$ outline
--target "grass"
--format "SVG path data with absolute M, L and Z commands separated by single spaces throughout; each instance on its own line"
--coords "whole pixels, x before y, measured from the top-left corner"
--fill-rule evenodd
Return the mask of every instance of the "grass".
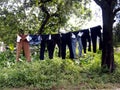
M 115 53 L 115 62 L 117 66 L 115 71 L 112 73 L 102 73 L 101 70 L 101 52 L 99 51 L 95 54 L 91 53 L 93 52 L 88 52 L 87 55 L 80 58 L 76 59 L 76 61 L 68 59 L 64 60 L 60 59 L 62 58 L 54 57 L 54 59 L 50 60 L 49 59 L 41 61 L 39 60 L 38 56 L 34 56 L 33 59 L 33 61 L 29 63 L 22 57 L 20 62 L 19 63 L 15 62 L 15 54 L 12 52 L 6 51 L 8 52 L 1 53 L 0 56 L 0 71 L 1 69 L 0 78 L 0 88 L 4 90 L 20 90 L 22 87 L 22 90 L 42 90 L 40 89 L 47 90 L 60 90 L 75 90 L 94 89 L 113 89 L 120 88 L 120 53 Z

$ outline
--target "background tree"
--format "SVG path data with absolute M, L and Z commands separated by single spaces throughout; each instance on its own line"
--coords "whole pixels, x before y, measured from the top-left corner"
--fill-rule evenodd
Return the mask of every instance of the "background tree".
M 120 45 L 120 23 L 117 23 L 114 27 L 114 32 L 113 36 L 114 44 L 116 47 Z
M 40 29 L 39 27 L 39 32 L 40 34 L 43 33 L 49 32 L 47 33 L 55 32 L 57 30 L 58 33 L 59 28 L 64 27 L 67 23 L 67 22 L 71 16 L 73 14 L 77 16 L 79 20 L 80 23 L 82 23 L 81 26 L 85 20 L 85 19 L 89 19 L 91 18 L 90 14 L 91 12 L 89 8 L 88 9 L 86 4 L 88 4 L 88 2 L 81 2 L 83 1 L 79 2 L 78 0 L 31 0 L 30 2 L 24 4 L 28 7 L 25 8 L 28 8 L 29 7 L 28 3 L 30 3 L 30 7 L 32 4 L 32 6 L 34 5 L 38 7 L 39 7 L 41 13 L 38 15 L 41 15 L 43 19 L 42 18 Z M 27 0 L 25 1 L 27 2 Z
M 3 0 L 1 1 L 0 2 L 1 5 L 0 10 L 0 22 L 1 32 L 0 36 L 1 40 L 5 42 L 7 44 L 11 43 L 15 43 L 17 31 L 21 28 L 25 30 L 26 32 L 37 33 L 43 34 L 44 32 L 45 34 L 52 33 L 58 33 L 60 28 L 64 28 L 67 29 L 70 25 L 70 28 L 74 28 L 74 30 L 78 30 L 80 27 L 85 21 L 86 20 L 90 20 L 91 18 L 90 12 L 91 14 L 90 8 L 88 8 L 87 3 L 89 6 L 88 2 L 83 2 L 82 0 L 82 3 L 77 0 Z M 70 19 L 72 15 L 75 15 L 79 20 L 79 21 L 81 24 L 76 27 L 75 28 L 67 23 L 69 19 Z M 5 34 L 5 36 L 2 35 Z M 67 28 L 66 27 L 67 25 Z
M 102 58 L 102 64 L 101 62 L 102 68 L 108 68 L 109 72 L 113 72 L 115 68 L 114 61 L 114 57 L 113 42 L 113 25 L 115 16 L 120 9 L 119 7 L 120 3 L 119 3 L 120 1 L 118 0 L 94 0 L 101 8 L 102 9 L 103 25 L 103 43 Z

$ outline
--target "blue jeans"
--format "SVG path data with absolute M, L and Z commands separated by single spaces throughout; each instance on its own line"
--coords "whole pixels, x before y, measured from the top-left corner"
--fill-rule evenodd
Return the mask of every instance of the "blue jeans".
M 31 39 L 29 42 L 30 45 L 39 45 L 41 42 L 41 36 L 36 34 L 37 35 L 28 35 L 32 38 Z
M 72 46 L 72 47 L 74 58 L 76 58 L 76 53 L 77 41 L 79 46 L 78 47 L 79 53 L 79 57 L 82 56 L 82 44 L 81 37 L 77 35 L 76 38 L 71 38 Z

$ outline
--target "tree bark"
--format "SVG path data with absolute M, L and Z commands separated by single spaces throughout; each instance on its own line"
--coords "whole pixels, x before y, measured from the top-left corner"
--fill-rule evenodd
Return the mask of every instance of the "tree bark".
M 38 32 L 40 35 L 43 31 L 45 26 L 49 20 L 50 16 L 49 12 L 48 12 L 46 7 L 44 5 L 40 5 L 42 6 L 40 7 L 42 11 L 43 13 L 44 11 L 45 19 L 43 19 L 41 27 L 40 27 Z
M 115 9 L 115 5 L 117 5 L 117 0 L 94 0 L 101 8 L 102 9 L 103 25 L 103 44 L 102 55 L 102 59 L 101 66 L 103 71 L 105 70 L 106 72 L 106 70 L 110 72 L 113 72 L 115 68 L 114 60 L 114 56 L 113 41 L 113 28 L 114 18 L 117 11 Z
M 102 10 L 103 24 L 103 42 L 102 57 L 102 63 L 101 64 L 103 72 L 105 70 L 106 70 L 110 72 L 113 72 L 115 68 L 114 61 L 114 57 L 113 42 L 113 34 L 112 30 L 113 32 L 112 26 L 113 28 L 113 23 L 114 19 L 113 10 L 108 3 L 104 3 L 102 7 L 101 6 Z
M 42 34 L 43 31 L 45 26 L 49 20 L 50 16 L 48 15 L 44 18 L 46 19 L 42 21 L 42 24 L 38 32 L 40 34 Z

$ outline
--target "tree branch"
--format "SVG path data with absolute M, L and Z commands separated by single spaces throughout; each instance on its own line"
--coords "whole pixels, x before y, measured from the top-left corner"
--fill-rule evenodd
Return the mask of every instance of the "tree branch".
M 45 16 L 45 19 L 43 19 L 41 27 L 40 27 L 38 32 L 40 34 L 43 32 L 45 26 L 51 17 L 59 17 L 59 14 L 58 13 L 54 13 L 50 15 L 49 11 L 47 10 L 47 8 L 44 6 L 44 4 L 39 7 L 41 8 L 42 12 L 44 12 L 45 15 L 47 15 Z M 46 2 L 52 1 L 52 0 L 48 0 L 48 1 L 46 0 Z M 45 1 L 44 1 L 45 2 Z
M 94 0 L 96 3 L 97 4 L 100 6 L 101 6 L 101 1 L 103 0 L 99 1 L 101 0 Z
M 102 8 L 106 6 L 107 4 L 107 6 L 110 5 L 111 2 L 107 0 L 94 0 L 96 3 L 98 5 Z
M 115 16 L 117 12 L 119 12 L 120 11 L 120 7 L 116 9 L 115 9 L 113 13 L 114 15 Z
M 52 1 L 53 0 L 41 0 L 42 3 L 44 3 Z
M 39 34 L 41 34 L 42 33 L 45 26 L 51 17 L 59 17 L 59 14 L 55 13 L 51 15 L 49 14 L 47 14 L 47 15 L 45 19 L 45 20 L 42 21 L 42 24 L 39 30 Z
M 59 14 L 55 13 L 50 16 L 52 17 L 59 17 Z
M 50 17 L 48 16 L 46 16 L 45 20 L 42 21 L 42 24 L 38 32 L 40 35 L 42 33 L 44 28 Z
M 40 35 L 42 33 L 44 28 L 50 17 L 49 11 L 48 13 L 46 6 L 45 8 L 44 5 L 40 5 L 42 6 L 40 7 L 43 13 L 44 12 L 46 14 L 45 21 L 43 18 L 42 24 L 38 32 Z

